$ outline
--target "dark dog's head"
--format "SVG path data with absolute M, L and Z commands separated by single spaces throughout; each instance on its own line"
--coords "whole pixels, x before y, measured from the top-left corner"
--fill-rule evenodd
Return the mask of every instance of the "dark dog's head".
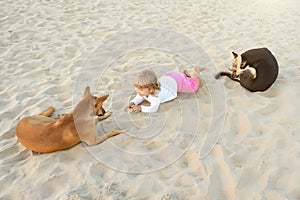
M 103 116 L 105 113 L 105 111 L 103 107 L 102 107 L 104 102 L 109 96 L 108 94 L 98 97 L 91 95 L 90 90 L 90 88 L 88 87 L 86 87 L 83 97 L 83 98 L 87 98 L 92 100 L 94 106 L 93 111 L 93 115 L 99 116 Z
M 246 65 L 246 61 L 243 61 L 241 55 L 234 52 L 232 52 L 232 53 L 234 57 L 232 65 L 230 69 L 228 70 L 232 71 L 232 78 L 238 78 L 241 73 L 241 69 L 244 69 Z

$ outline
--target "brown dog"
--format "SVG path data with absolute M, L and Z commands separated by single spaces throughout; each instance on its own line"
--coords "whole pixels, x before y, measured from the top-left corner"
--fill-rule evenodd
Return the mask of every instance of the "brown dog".
M 46 110 L 38 115 L 25 117 L 26 118 L 21 119 L 16 128 L 16 135 L 20 143 L 29 149 L 36 152 L 43 153 L 47 153 L 70 148 L 83 141 L 88 145 L 95 145 L 100 143 L 113 136 L 125 132 L 122 130 L 114 130 L 99 137 L 96 133 L 96 123 L 101 120 L 108 118 L 112 113 L 106 113 L 102 106 L 103 102 L 108 98 L 108 95 L 97 97 L 90 94 L 90 88 L 87 86 L 81 100 L 72 112 L 68 114 L 60 115 L 55 118 L 49 117 L 54 113 L 54 108 L 50 107 Z

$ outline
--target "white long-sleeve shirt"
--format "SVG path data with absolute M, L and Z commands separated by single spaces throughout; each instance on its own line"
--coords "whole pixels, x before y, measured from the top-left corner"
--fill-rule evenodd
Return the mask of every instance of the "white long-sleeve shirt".
M 141 112 L 152 113 L 157 111 L 159 107 L 160 104 L 174 99 L 177 98 L 177 84 L 175 80 L 172 77 L 168 76 L 161 76 L 159 80 L 158 80 L 160 84 L 160 89 L 157 93 L 157 96 L 149 95 L 148 97 L 137 94 L 130 102 L 132 102 L 136 105 L 139 105 L 142 101 L 147 100 L 150 104 L 150 106 L 141 106 Z

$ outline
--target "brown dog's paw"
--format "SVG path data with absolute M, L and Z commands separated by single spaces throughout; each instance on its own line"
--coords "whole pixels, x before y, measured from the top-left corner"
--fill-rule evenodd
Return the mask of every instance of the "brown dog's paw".
M 107 112 L 102 116 L 98 116 L 96 117 L 97 121 L 101 121 L 108 118 L 110 115 L 111 117 L 112 112 Z
M 107 118 L 110 116 L 111 116 L 112 112 L 108 111 L 110 112 L 107 112 L 102 116 Z
M 65 117 L 67 115 L 65 114 L 59 114 L 54 118 L 57 119 L 61 119 Z
M 116 135 L 126 132 L 126 130 L 113 130 L 113 135 Z
M 55 108 L 51 106 L 49 107 L 44 111 L 38 114 L 40 115 L 49 117 L 54 113 L 55 109 Z

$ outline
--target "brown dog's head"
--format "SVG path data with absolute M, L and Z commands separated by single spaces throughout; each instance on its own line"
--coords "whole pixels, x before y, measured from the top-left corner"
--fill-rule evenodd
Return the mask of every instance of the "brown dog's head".
M 98 97 L 91 95 L 90 90 L 90 88 L 88 87 L 86 87 L 83 97 L 84 98 L 88 98 L 92 100 L 93 102 L 94 107 L 93 110 L 93 115 L 102 116 L 105 114 L 105 111 L 103 107 L 102 108 L 103 103 L 108 97 L 109 95 L 108 94 Z
M 108 97 L 109 95 L 107 94 L 99 97 L 95 97 L 94 101 L 95 115 L 99 116 L 103 116 L 105 113 L 105 111 L 103 107 L 102 108 L 103 103 Z
M 241 73 L 241 68 L 242 70 L 245 66 L 246 65 L 246 61 L 243 61 L 241 55 L 234 52 L 232 52 L 232 53 L 234 57 L 232 65 L 230 69 L 231 72 L 232 70 L 232 78 L 238 78 Z

